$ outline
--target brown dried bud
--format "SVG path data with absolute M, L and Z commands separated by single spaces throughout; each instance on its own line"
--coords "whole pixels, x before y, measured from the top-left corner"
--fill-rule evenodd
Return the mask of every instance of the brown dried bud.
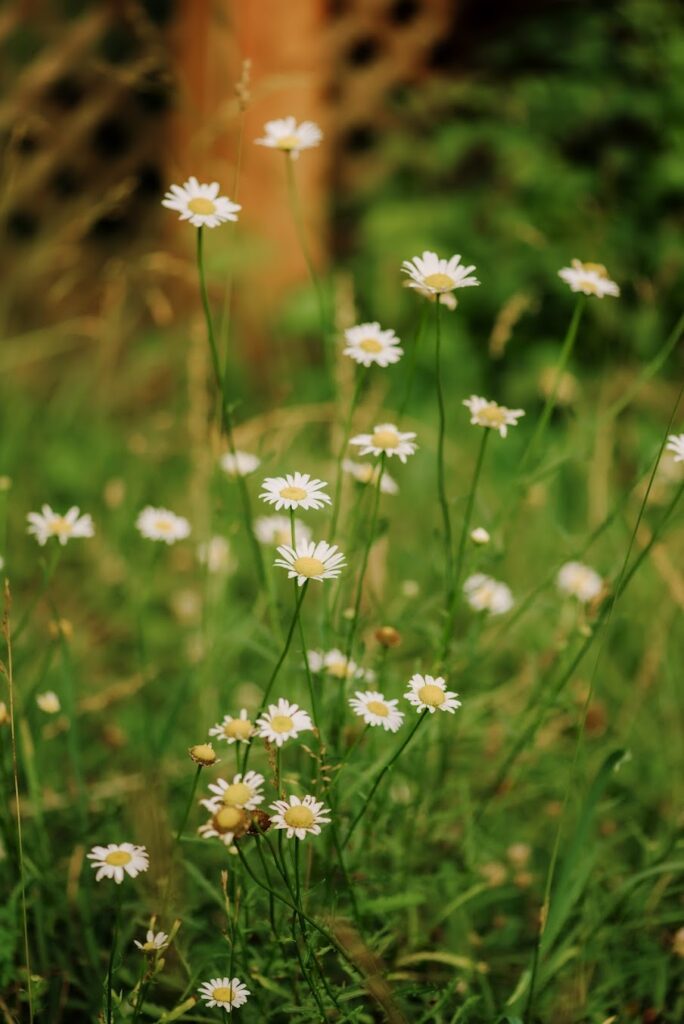
M 257 836 L 267 831 L 271 825 L 271 818 L 262 810 L 256 809 L 251 812 L 251 823 L 247 831 L 248 835 Z
M 381 626 L 376 629 L 374 635 L 379 644 L 386 648 L 391 648 L 400 645 L 402 641 L 401 634 L 392 626 Z

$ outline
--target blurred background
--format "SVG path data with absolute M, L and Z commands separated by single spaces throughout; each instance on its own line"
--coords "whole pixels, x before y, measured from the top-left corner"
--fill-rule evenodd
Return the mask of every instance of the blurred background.
M 211 272 L 216 290 L 237 276 L 234 341 L 253 387 L 277 390 L 278 360 L 264 359 L 281 347 L 316 362 L 317 311 L 287 205 L 282 160 L 252 144 L 267 119 L 291 114 L 321 123 L 327 142 L 296 165 L 306 222 L 318 263 L 337 274 L 338 296 L 351 280 L 355 315 L 403 327 L 414 304 L 397 289 L 399 262 L 426 248 L 460 252 L 477 267 L 483 286 L 468 297 L 468 317 L 459 321 L 456 345 L 464 377 L 486 372 L 492 389 L 510 349 L 536 369 L 553 356 L 569 310 L 555 272 L 573 257 L 602 262 L 624 290 L 622 302 L 596 304 L 602 342 L 584 331 L 578 355 L 589 367 L 602 359 L 601 345 L 627 370 L 656 351 L 679 313 L 684 257 L 680 240 L 684 210 L 684 40 L 680 5 L 669 0 L 536 0 L 299 0 L 295 3 L 192 0 L 16 0 L 0 12 L 2 180 L 0 212 L 3 340 L 0 370 L 28 373 L 31 385 L 44 385 L 63 366 L 53 360 L 97 349 L 106 375 L 140 330 L 172 326 L 196 301 L 191 232 L 159 206 L 165 188 L 192 175 L 221 182 L 224 192 L 244 205 L 240 225 L 211 239 Z

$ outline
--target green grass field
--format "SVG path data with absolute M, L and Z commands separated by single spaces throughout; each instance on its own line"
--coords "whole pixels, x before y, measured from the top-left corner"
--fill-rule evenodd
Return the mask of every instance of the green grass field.
M 6 340 L 2 354 L 0 524 L 6 579 L 0 755 L 3 773 L 0 945 L 0 1020 L 56 1023 L 218 1021 L 226 1010 L 201 1001 L 200 984 L 239 978 L 250 996 L 232 1009 L 240 1021 L 601 1024 L 684 1020 L 682 790 L 682 465 L 663 448 L 682 428 L 681 392 L 672 370 L 681 321 L 669 337 L 651 337 L 648 358 L 631 360 L 602 339 L 630 327 L 619 297 L 577 299 L 549 265 L 543 301 L 547 319 L 567 325 L 582 308 L 576 339 L 543 335 L 543 348 L 514 345 L 494 367 L 473 350 L 468 307 L 495 272 L 496 257 L 477 269 L 481 288 L 459 290 L 457 311 L 441 310 L 441 365 L 435 370 L 436 305 L 402 288 L 401 258 L 384 258 L 384 306 L 394 273 L 396 329 L 406 353 L 397 365 L 360 370 L 342 352 L 344 323 L 331 327 L 331 282 L 321 278 L 324 324 L 317 326 L 315 292 L 308 293 L 318 348 L 313 363 L 295 337 L 290 356 L 280 344 L 263 386 L 245 362 L 238 325 L 231 330 L 223 399 L 216 385 L 199 294 L 187 322 L 129 337 L 126 310 L 84 343 L 64 328 Z M 317 540 L 335 538 L 347 560 L 339 577 L 297 587 L 274 562 L 277 551 L 251 537 L 253 519 L 276 511 L 259 499 L 262 479 L 299 471 L 321 478 L 333 498 L 344 456 L 386 468 L 399 487 L 393 495 L 343 474 L 338 505 L 295 513 Z M 233 845 L 197 833 L 213 814 L 199 805 L 211 785 L 249 769 L 263 775 L 263 813 L 280 797 L 314 795 L 329 811 L 319 834 L 298 838 L 229 801 L 211 819 Z M 266 696 L 298 703 L 314 724 L 278 747 L 255 734 L 249 744 L 212 740 L 219 763 L 200 767 L 188 755 L 226 715 L 257 717 Z M 25 518 L 47 502 L 59 514 L 74 506 L 93 517 L 94 536 L 37 544 Z M 418 449 L 403 465 L 392 455 L 361 457 L 343 441 L 389 421 L 416 435 Z M 150 865 L 135 878 L 96 880 L 87 852 L 109 842 L 143 845 Z M 190 522 L 191 535 L 169 545 L 140 536 L 135 520 L 146 505 L 170 509 Z M 379 691 L 405 715 L 397 733 L 364 724 L 347 703 L 356 690 Z M 219 267 L 238 229 L 230 224 L 206 233 L 209 305 L 219 323 L 225 282 Z M 474 393 L 526 412 L 506 436 L 472 423 L 463 401 Z M 474 610 L 462 587 L 477 572 L 506 583 L 515 603 L 501 615 Z M 442 714 L 440 693 L 416 709 L 404 696 L 415 672 L 443 677 L 462 705 Z M 601 584 L 586 603 L 557 588 L 558 571 L 573 560 L 595 568 Z M 345 665 L 311 673 L 304 650 L 349 653 L 366 678 L 344 678 Z M 231 444 L 260 458 L 258 469 L 238 481 L 219 466 Z M 443 497 L 440 503 L 438 384 L 444 397 Z M 147 929 L 172 935 L 162 951 L 140 951 Z M 197 288 L 193 256 L 195 228 L 186 225 L 188 279 Z M 229 331 L 216 329 L 220 371 Z M 469 539 L 474 527 L 487 528 L 489 544 Z M 355 322 L 375 319 L 373 307 L 356 311 Z M 198 550 L 217 536 L 210 560 Z

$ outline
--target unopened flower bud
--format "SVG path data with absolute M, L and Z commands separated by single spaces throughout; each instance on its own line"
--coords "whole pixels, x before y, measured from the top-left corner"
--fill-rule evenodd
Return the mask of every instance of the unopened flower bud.
M 392 626 L 380 626 L 375 631 L 374 635 L 379 644 L 386 648 L 396 647 L 401 644 L 402 638 L 398 630 Z

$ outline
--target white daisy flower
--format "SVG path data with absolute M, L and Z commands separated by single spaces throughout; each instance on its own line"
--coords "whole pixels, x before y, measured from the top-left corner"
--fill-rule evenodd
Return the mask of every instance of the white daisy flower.
M 674 454 L 673 462 L 680 462 L 684 461 L 684 433 L 677 435 L 669 435 L 666 444 L 666 449 Z
M 232 556 L 229 542 L 224 536 L 216 535 L 210 538 L 208 542 L 199 544 L 197 550 L 197 557 L 200 564 L 206 565 L 209 574 L 224 574 L 233 570 L 236 564 Z
M 275 812 L 271 819 L 271 826 L 277 829 L 286 829 L 286 839 L 295 837 L 300 840 L 304 840 L 308 834 L 317 835 L 321 833 L 321 825 L 329 823 L 331 819 L 324 816 L 331 811 L 309 794 L 301 799 L 294 795 L 285 800 L 277 800 L 271 805 L 270 809 Z
M 134 940 L 134 945 L 139 949 L 145 953 L 153 953 L 164 949 L 168 945 L 169 937 L 166 933 L 162 932 L 155 933 L 151 929 L 146 932 L 146 939 L 144 943 Z
M 362 463 L 356 462 L 350 459 L 344 459 L 342 463 L 343 471 L 349 474 L 359 483 L 365 485 L 376 485 L 380 466 L 369 463 Z M 396 495 L 399 491 L 399 488 L 395 480 L 385 471 L 382 476 L 380 487 L 381 493 Z
M 484 527 L 475 527 L 470 533 L 470 538 L 473 543 L 479 546 L 482 546 L 488 544 L 490 540 L 490 534 Z
M 262 484 L 263 490 L 259 498 L 275 506 L 278 512 L 283 508 L 288 510 L 299 509 L 320 509 L 326 504 L 331 504 L 331 497 L 322 490 L 328 486 L 327 482 L 314 478 L 309 475 L 297 472 L 284 477 L 266 478 Z
M 38 543 L 42 546 L 52 537 L 57 537 L 61 545 L 65 545 L 68 540 L 75 538 L 89 538 L 94 536 L 94 527 L 91 516 L 87 514 L 81 516 L 79 508 L 75 506 L 70 508 L 63 516 L 55 512 L 48 504 L 44 504 L 40 513 L 32 512 L 26 516 L 29 523 L 27 532 L 35 536 Z
M 346 346 L 343 350 L 343 354 L 349 356 L 358 363 L 366 367 L 375 364 L 383 368 L 398 362 L 403 354 L 403 350 L 400 346 L 400 339 L 396 337 L 393 329 L 381 329 L 379 322 L 372 322 L 358 325 L 345 330 Z
M 326 652 L 315 650 L 307 651 L 307 659 L 310 671 L 316 673 L 323 672 L 338 679 L 367 678 L 370 682 L 374 675 L 372 671 L 361 668 L 351 659 L 347 660 L 342 652 L 336 648 Z
M 478 286 L 481 282 L 471 274 L 475 269 L 474 264 L 468 267 L 461 265 L 461 255 L 455 255 L 447 259 L 440 258 L 435 252 L 426 251 L 420 256 L 402 262 L 402 272 L 409 274 L 410 280 L 407 286 L 435 294 L 450 292 L 460 287 Z
M 237 214 L 242 207 L 227 198 L 219 195 L 220 183 L 202 184 L 193 175 L 182 186 L 172 185 L 162 201 L 163 206 L 179 213 L 179 220 L 188 221 L 197 228 L 203 227 L 214 228 L 225 222 L 238 220 Z
M 250 990 L 237 978 L 216 978 L 203 983 L 198 990 L 201 997 L 207 1004 L 208 1008 L 219 1007 L 230 1013 L 233 1008 L 238 1008 L 244 1004 L 250 995 Z
M 395 732 L 400 728 L 405 715 L 397 709 L 398 700 L 387 700 L 382 693 L 374 691 L 356 691 L 355 696 L 349 699 L 349 704 L 353 711 L 363 719 L 368 726 L 382 726 L 386 731 Z
M 48 714 L 57 714 L 61 709 L 61 705 L 58 697 L 56 693 L 52 691 L 48 691 L 36 695 L 36 703 L 39 709 Z
M 394 424 L 387 423 L 374 426 L 373 434 L 362 434 L 350 439 L 349 443 L 360 448 L 360 455 L 371 454 L 377 456 L 384 454 L 389 457 L 396 455 L 403 464 L 407 461 L 407 457 L 415 453 L 417 446 L 413 440 L 416 436 L 415 432 L 400 432 Z
M 151 540 L 162 541 L 170 545 L 189 536 L 191 529 L 188 520 L 166 509 L 147 506 L 140 513 L 136 521 L 136 526 L 143 537 Z
M 294 549 L 289 545 L 281 545 L 276 550 L 281 557 L 275 560 L 274 565 L 288 570 L 288 579 L 296 578 L 299 587 L 309 580 L 321 581 L 327 579 L 337 578 L 346 564 L 345 557 L 338 549 L 336 545 L 329 545 L 326 541 L 312 542 L 298 542 Z
M 492 615 L 504 614 L 512 608 L 514 603 L 511 591 L 507 585 L 481 573 L 471 575 L 463 584 L 463 590 L 470 606 L 477 611 L 485 611 Z
M 244 836 L 251 824 L 249 814 L 244 808 L 228 805 L 219 804 L 218 809 L 213 812 L 210 820 L 198 828 L 198 834 L 204 839 L 218 839 L 227 847 L 232 847 L 235 839 Z
M 261 460 L 255 455 L 244 451 L 236 450 L 235 455 L 231 452 L 224 453 L 219 460 L 220 467 L 230 477 L 235 478 L 238 476 L 247 476 L 256 470 L 261 465 Z
M 462 403 L 469 409 L 471 414 L 470 423 L 487 428 L 498 430 L 501 437 L 506 438 L 508 426 L 516 426 L 519 418 L 525 415 L 525 411 L 521 409 L 511 409 L 484 398 L 473 395 Z
M 302 150 L 317 147 L 324 136 L 318 125 L 310 121 L 303 121 L 299 125 L 293 115 L 288 117 L 267 122 L 264 127 L 265 136 L 255 140 L 256 144 L 270 148 L 279 149 L 290 154 L 292 159 L 297 159 Z
M 121 844 L 110 843 L 106 846 L 94 846 L 86 856 L 92 861 L 91 865 L 96 871 L 96 878 L 98 882 L 103 878 L 112 878 L 118 884 L 122 883 L 126 874 L 134 878 L 140 873 L 147 871 L 149 866 L 149 858 L 145 847 L 125 842 Z
M 307 712 L 299 708 L 298 704 L 292 704 L 282 697 L 276 705 L 270 704 L 267 712 L 263 713 L 256 723 L 257 729 L 257 735 L 280 747 L 287 740 L 295 738 L 303 731 L 313 730 L 313 724 Z
M 441 305 L 445 307 L 450 311 L 454 311 L 457 307 L 458 301 L 453 292 L 444 292 L 436 293 L 428 289 L 420 286 L 412 281 L 404 281 L 402 286 L 414 289 L 416 293 L 429 301 L 433 302 L 437 301 Z
M 230 745 L 238 742 L 249 743 L 255 731 L 252 723 L 249 719 L 247 710 L 243 708 L 236 719 L 230 715 L 225 715 L 222 721 L 213 726 L 209 731 L 209 735 L 216 737 L 226 742 Z
M 255 534 L 260 543 L 277 546 L 291 544 L 291 522 L 288 517 L 280 515 L 260 517 L 255 519 L 253 525 Z M 297 518 L 295 524 L 295 535 L 296 543 L 310 541 L 312 537 L 311 528 Z
M 447 690 L 444 678 L 415 673 L 408 683 L 409 688 L 403 696 L 420 711 L 428 710 L 431 714 L 438 710 L 453 713 L 461 704 L 456 693 Z
M 592 568 L 582 563 L 575 561 L 571 561 L 562 566 L 557 576 L 557 586 L 563 592 L 578 599 L 582 603 L 587 603 L 599 596 L 603 588 L 603 581 L 600 575 Z
M 249 771 L 244 776 L 240 773 L 236 774 L 230 782 L 220 778 L 207 787 L 215 795 L 200 801 L 201 805 L 213 814 L 223 806 L 231 806 L 249 810 L 253 809 L 263 802 L 264 798 L 262 790 L 265 780 L 262 775 L 253 771 Z
M 609 278 L 606 268 L 602 264 L 590 263 L 584 263 L 576 259 L 572 259 L 570 267 L 563 268 L 557 273 L 562 280 L 567 283 L 573 292 L 580 292 L 586 295 L 591 295 L 601 298 L 605 296 L 619 297 L 620 293 L 619 286 Z

